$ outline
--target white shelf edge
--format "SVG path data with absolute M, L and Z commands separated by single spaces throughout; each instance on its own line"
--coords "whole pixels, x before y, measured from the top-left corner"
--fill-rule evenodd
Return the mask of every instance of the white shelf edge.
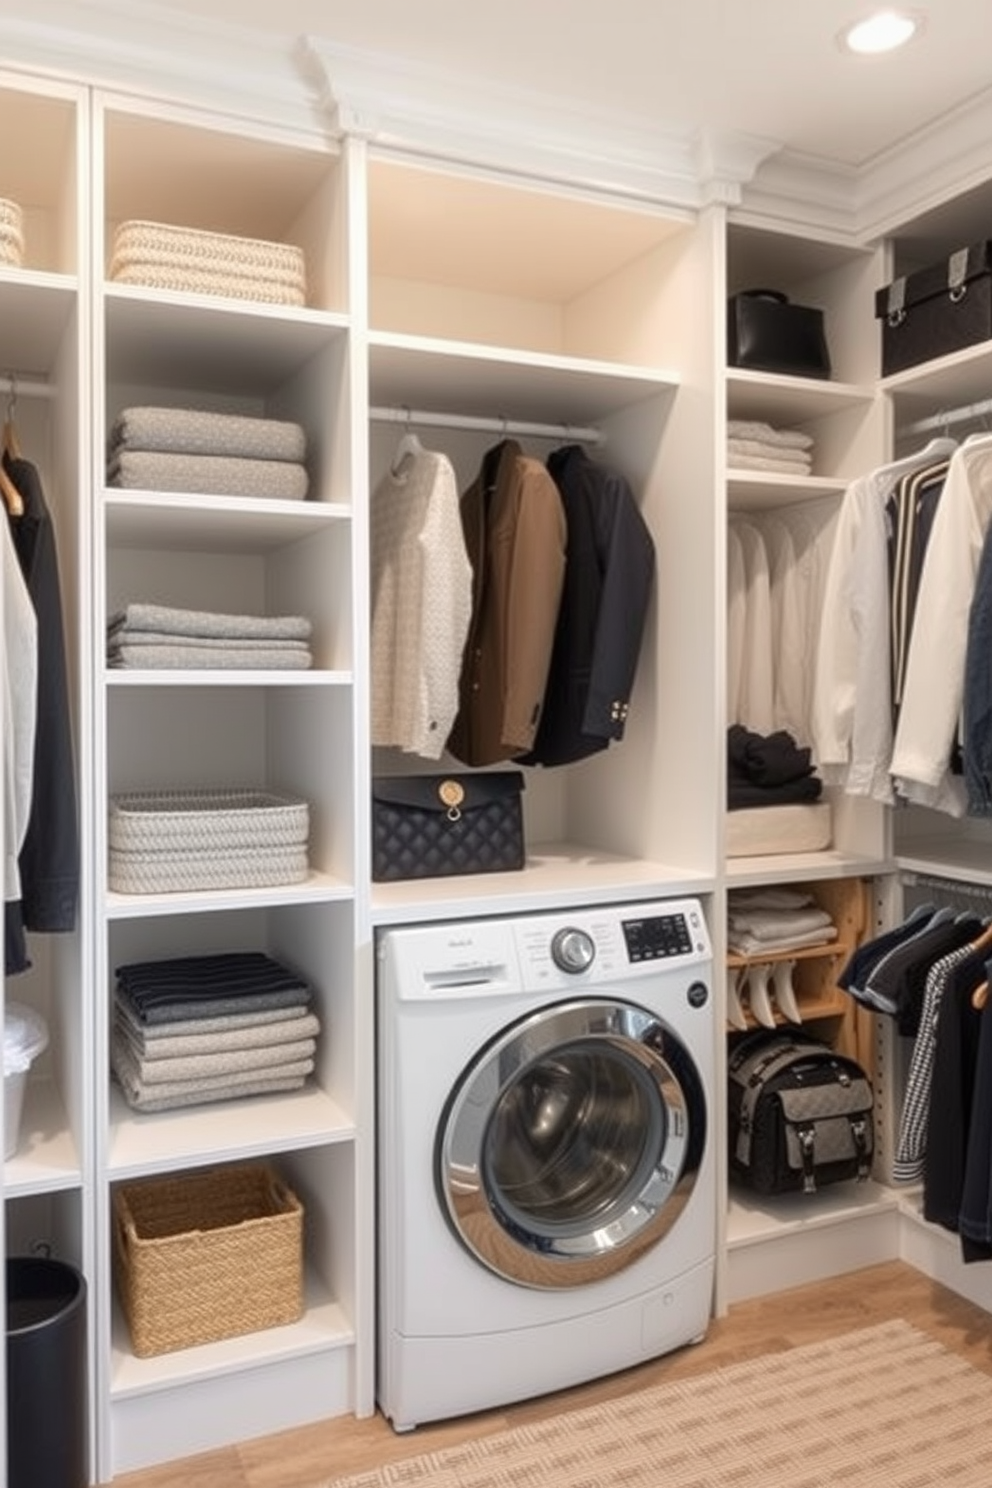
M 342 1308 L 308 1273 L 304 1314 L 301 1321 L 141 1360 L 132 1354 L 126 1321 L 115 1299 L 113 1314 L 110 1394 L 112 1403 L 126 1397 L 192 1387 L 210 1378 L 236 1374 L 286 1359 L 340 1350 L 354 1345 L 356 1331 Z
M 112 689 L 139 687 L 210 687 L 270 687 L 341 688 L 353 685 L 353 674 L 349 671 L 333 671 L 316 668 L 304 670 L 275 670 L 182 668 L 166 669 L 107 668 L 105 674 L 106 685 Z
M 107 1145 L 107 1177 L 111 1183 L 231 1161 L 258 1158 L 277 1153 L 352 1143 L 358 1134 L 355 1120 L 327 1093 L 310 1081 L 300 1091 L 210 1103 L 161 1113 L 133 1113 L 115 1085 L 111 1085 L 109 1135 Z
M 203 312 L 233 315 L 245 320 L 254 318 L 261 322 L 274 321 L 344 331 L 350 327 L 350 316 L 345 312 L 306 306 L 283 305 L 279 303 L 204 294 L 117 283 L 107 280 L 102 287 L 103 298 L 109 303 L 116 302 L 169 309 L 181 307 Z
M 729 1252 L 788 1238 L 796 1233 L 824 1228 L 896 1209 L 900 1198 L 892 1189 L 870 1179 L 867 1183 L 847 1182 L 830 1186 L 810 1196 L 799 1193 L 764 1197 L 746 1193 L 732 1185 L 730 1189 L 726 1225 L 726 1245 Z
M 639 900 L 705 895 L 715 890 L 715 875 L 689 868 L 611 855 L 570 844 L 534 844 L 528 849 L 526 866 L 522 871 L 372 884 L 372 922 L 379 927 L 426 919 L 460 918 L 559 909 L 563 903 L 576 906 Z
M 678 372 L 636 364 L 629 364 L 559 353 L 543 352 L 471 342 L 371 329 L 368 335 L 370 354 L 378 349 L 390 350 L 439 358 L 461 358 L 482 363 L 504 364 L 517 369 L 534 369 L 555 372 L 574 372 L 605 379 L 644 381 L 646 387 L 660 390 L 678 387 L 681 379 Z
M 108 919 L 117 920 L 196 913 L 207 913 L 233 909 L 276 907 L 282 905 L 346 901 L 355 897 L 352 884 L 320 872 L 311 872 L 304 883 L 265 887 L 254 890 L 239 889 L 178 892 L 166 894 L 128 895 L 108 890 L 105 897 L 105 911 Z
M 871 877 L 893 872 L 893 860 L 886 856 L 864 856 L 843 853 L 837 850 L 825 850 L 821 852 L 753 856 L 727 859 L 724 875 L 728 887 L 736 887 L 790 882 L 816 878 L 829 879 L 860 876 Z

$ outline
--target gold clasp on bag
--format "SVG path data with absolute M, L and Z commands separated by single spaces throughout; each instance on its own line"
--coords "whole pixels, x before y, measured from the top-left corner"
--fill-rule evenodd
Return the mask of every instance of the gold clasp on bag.
M 449 778 L 442 781 L 438 788 L 438 794 L 442 803 L 448 807 L 447 816 L 450 821 L 456 821 L 460 819 L 461 815 L 460 807 L 465 797 L 464 787 L 456 780 Z

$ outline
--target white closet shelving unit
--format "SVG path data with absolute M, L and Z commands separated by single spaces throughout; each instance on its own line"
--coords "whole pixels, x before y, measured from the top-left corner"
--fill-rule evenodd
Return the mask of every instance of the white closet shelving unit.
M 96 1213 L 99 1231 L 92 1323 L 98 1341 L 95 1389 L 103 1476 L 232 1440 L 246 1420 L 263 1432 L 370 1406 L 371 1212 L 367 1198 L 369 1010 L 356 999 L 356 667 L 355 494 L 362 491 L 362 454 L 356 440 L 350 269 L 342 222 L 349 186 L 347 162 L 328 146 L 106 93 L 94 105 L 95 260 L 93 482 L 95 494 L 95 821 Z M 136 1359 L 113 1288 L 111 1192 L 122 1180 L 182 1173 L 208 1165 L 260 1158 L 279 1170 L 305 1205 L 305 1313 L 298 1324 L 148 1359 Z M 135 960 L 244 948 L 264 950 L 309 979 L 322 1026 L 316 1071 L 302 1091 L 146 1116 L 131 1110 L 109 1077 L 109 1000 L 116 966 Z M 308 880 L 271 889 L 127 895 L 106 888 L 106 818 L 110 795 L 133 790 L 264 789 L 306 799 L 311 813 Z M 147 404 L 215 410 L 294 420 L 306 430 L 309 500 L 295 501 L 190 496 L 104 487 L 105 450 L 112 421 L 123 408 Z M 101 663 L 106 621 L 115 610 L 136 601 L 250 614 L 305 614 L 312 620 L 314 667 L 307 672 L 115 671 Z M 294 244 L 305 251 L 309 303 L 298 308 L 117 284 L 105 276 L 117 223 L 137 218 Z
M 95 1479 L 235 1440 L 340 1413 L 368 1414 L 374 1403 L 374 938 L 383 925 L 688 894 L 704 899 L 722 966 L 728 890 L 750 884 L 807 884 L 852 915 L 860 893 L 869 919 L 898 914 L 900 870 L 992 884 L 987 828 L 835 796 L 833 845 L 822 853 L 725 859 L 726 529 L 731 514 L 799 514 L 824 552 L 848 479 L 885 459 L 912 422 L 988 394 L 989 344 L 880 382 L 873 291 L 892 274 L 984 234 L 992 196 L 982 187 L 875 246 L 783 228 L 718 203 L 695 211 L 375 144 L 140 96 L 11 71 L 0 73 L 0 128 L 23 144 L 0 162 L 0 194 L 25 201 L 30 231 L 26 268 L 0 271 L 0 396 L 13 373 L 22 446 L 41 467 L 58 530 L 77 730 L 84 889 L 78 934 L 38 941 L 33 972 L 5 990 L 38 1006 L 52 1025 L 52 1044 L 29 1082 L 25 1146 L 4 1172 L 7 1253 L 44 1241 L 82 1267 L 89 1285 Z M 529 860 L 523 873 L 384 886 L 369 883 L 370 777 L 412 766 L 394 752 L 368 746 L 368 503 L 407 419 L 423 440 L 447 451 L 462 489 L 504 433 L 543 458 L 559 443 L 587 438 L 631 483 L 656 541 L 657 575 L 624 743 L 566 770 L 528 770 L 524 803 Z M 256 1158 L 272 1162 L 302 1197 L 306 1213 L 306 1311 L 300 1324 L 151 1359 L 136 1359 L 114 1294 L 111 1202 L 115 1184 Z M 324 1028 L 314 1080 L 296 1094 L 137 1117 L 112 1085 L 108 1047 L 113 972 L 123 961 L 233 948 L 264 949 L 310 977 Z M 281 789 L 309 800 L 312 828 L 308 881 L 275 890 L 124 896 L 107 889 L 106 826 L 109 796 L 135 789 L 238 787 Z M 720 1225 L 717 1305 L 900 1253 L 972 1296 L 984 1278 L 963 1278 L 950 1244 L 913 1216 L 913 1199 L 880 1182 L 806 1204 L 729 1201 Z M 292 418 L 308 433 L 310 500 L 285 502 L 123 491 L 105 486 L 106 436 L 119 410 L 145 402 Z M 205 609 L 309 614 L 314 624 L 314 668 L 306 673 L 114 672 L 103 663 L 106 618 L 131 600 Z M 139 218 L 294 243 L 307 254 L 309 302 L 300 310 L 121 285 L 106 276 L 115 225 Z M 726 295 L 766 284 L 826 310 L 834 376 L 826 382 L 726 368 Z M 815 435 L 815 472 L 797 481 L 727 468 L 726 419 L 755 417 Z M 890 1126 L 901 1051 L 881 1036 L 883 1149 Z M 822 966 L 808 975 L 819 1028 L 841 1019 Z M 714 1131 L 724 1128 L 724 1095 L 713 1098 Z
M 53 80 L 27 81 L 15 73 L 0 69 L 0 132 L 18 147 L 5 150 L 0 165 L 0 194 L 23 208 L 25 249 L 22 267 L 0 269 L 0 414 L 13 417 L 21 453 L 37 467 L 56 535 L 65 625 L 68 632 L 69 704 L 73 714 L 78 778 L 83 779 L 90 756 L 91 714 L 79 672 L 89 630 L 89 529 L 85 499 L 89 442 L 89 397 L 86 330 L 88 323 L 89 140 L 86 90 Z M 24 1003 L 41 1013 L 49 1029 L 49 1046 L 32 1067 L 21 1118 L 18 1152 L 4 1164 L 3 1222 L 6 1254 L 25 1254 L 40 1247 L 91 1276 L 95 1256 L 94 1223 L 89 1201 L 93 1179 L 92 1059 L 95 1041 L 87 964 L 91 946 L 86 865 L 83 861 L 81 906 L 75 931 L 50 935 L 27 934 L 30 969 L 5 978 L 5 1000 Z M 83 831 L 90 823 L 89 803 L 80 801 Z

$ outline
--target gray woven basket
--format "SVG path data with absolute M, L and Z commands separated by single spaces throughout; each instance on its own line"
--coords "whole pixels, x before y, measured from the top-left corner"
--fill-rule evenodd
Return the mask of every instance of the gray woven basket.
M 309 814 L 306 800 L 260 791 L 232 790 L 228 791 L 160 792 L 134 793 L 112 796 L 109 805 L 108 842 L 110 849 L 141 854 L 161 852 L 219 855 L 234 849 L 295 847 L 306 844 L 309 828 Z

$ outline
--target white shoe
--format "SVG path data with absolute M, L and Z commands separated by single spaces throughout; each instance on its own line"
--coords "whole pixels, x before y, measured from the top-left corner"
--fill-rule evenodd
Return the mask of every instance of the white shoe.
M 772 986 L 772 994 L 775 1002 L 787 1021 L 798 1025 L 802 1020 L 792 981 L 792 973 L 795 966 L 795 959 L 776 962 L 773 969 Z
M 752 963 L 747 970 L 747 975 L 750 1009 L 759 1024 L 768 1028 L 774 1028 L 776 1024 L 769 993 L 769 981 L 772 968 L 770 963 Z
M 727 1020 L 730 1025 L 737 1030 L 745 1030 L 748 1026 L 739 991 L 742 979 L 742 968 L 736 967 L 727 967 Z

